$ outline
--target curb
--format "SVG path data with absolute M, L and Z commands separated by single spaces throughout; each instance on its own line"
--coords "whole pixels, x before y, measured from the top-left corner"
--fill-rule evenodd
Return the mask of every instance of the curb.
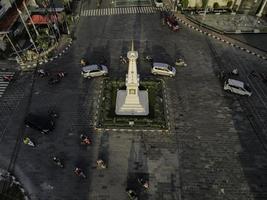
M 66 47 L 59 53 L 55 56 L 43 61 L 37 62 L 39 63 L 35 63 L 28 65 L 21 66 L 21 68 L 25 70 L 26 69 L 33 68 L 31 67 L 35 67 L 38 65 L 36 64 L 41 65 L 42 65 L 52 61 L 60 57 L 67 52 L 67 50 L 71 47 L 72 43 L 72 39 L 71 39 Z
M 175 13 L 172 12 L 175 17 L 177 20 L 185 25 L 190 28 L 201 33 L 213 38 L 219 41 L 221 41 L 227 44 L 240 50 L 244 51 L 261 59 L 266 60 L 267 60 L 267 57 L 252 51 L 246 48 L 244 48 L 240 46 L 228 41 L 224 39 L 206 31 L 204 31 L 190 24 L 176 16 Z
M 121 128 L 102 128 L 98 127 L 99 113 L 99 109 L 101 101 L 102 103 L 103 98 L 102 87 L 103 89 L 104 80 L 102 80 L 100 85 L 99 87 L 99 91 L 100 91 L 98 95 L 96 107 L 96 112 L 95 110 L 94 117 L 93 126 L 94 130 L 98 132 L 105 131 L 109 131 L 128 132 L 137 132 L 135 133 L 142 132 L 149 132 L 166 133 L 170 133 L 171 131 L 170 123 L 168 122 L 167 123 L 167 128 L 165 129 L 139 129 Z M 170 118 L 169 116 L 169 112 L 167 104 L 168 103 L 166 89 L 166 85 L 164 80 L 160 79 L 162 83 L 163 89 L 164 102 L 165 101 L 166 101 L 165 106 L 165 112 L 164 112 L 166 116 L 165 117 L 167 122 Z

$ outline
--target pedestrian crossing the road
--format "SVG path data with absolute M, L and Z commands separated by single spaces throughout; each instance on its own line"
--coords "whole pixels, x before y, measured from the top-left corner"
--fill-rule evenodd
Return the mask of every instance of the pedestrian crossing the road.
M 10 82 L 5 80 L 4 81 L 4 76 L 6 76 L 13 77 L 15 73 L 16 72 L 0 72 L 0 97 L 2 97 L 4 93 Z
M 165 9 L 163 8 L 159 8 L 148 6 L 150 7 L 128 7 L 110 8 L 96 9 L 82 10 L 81 12 L 81 16 L 102 16 L 115 15 L 132 14 L 138 14 L 136 13 L 146 14 L 155 13 L 159 11 L 163 11 Z

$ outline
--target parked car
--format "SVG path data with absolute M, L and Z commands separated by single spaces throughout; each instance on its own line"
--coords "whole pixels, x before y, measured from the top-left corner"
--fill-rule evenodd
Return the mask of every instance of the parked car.
M 251 96 L 252 94 L 252 93 L 249 87 L 243 82 L 238 80 L 232 79 L 227 79 L 224 83 L 224 90 L 227 90 L 231 92 L 236 94 L 243 95 Z
M 168 64 L 164 63 L 153 63 L 153 67 L 152 68 L 151 73 L 155 75 L 157 74 L 160 75 L 164 75 L 172 77 L 176 75 L 176 69 Z
M 163 1 L 161 0 L 154 0 L 155 6 L 159 8 L 162 8 L 163 6 Z
M 100 64 L 92 64 L 94 65 L 89 65 L 82 68 L 82 72 L 81 73 L 84 78 L 88 78 L 100 76 L 106 75 L 108 74 L 108 70 L 107 66 Z
M 30 113 L 26 116 L 25 121 L 25 125 L 34 129 L 40 131 L 40 132 L 45 134 L 54 130 L 55 126 L 55 122 L 53 116 L 54 115 L 41 115 Z

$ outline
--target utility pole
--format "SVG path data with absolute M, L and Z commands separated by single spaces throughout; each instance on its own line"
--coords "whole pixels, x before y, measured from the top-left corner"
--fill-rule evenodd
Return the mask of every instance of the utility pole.
M 261 5 L 260 11 L 255 15 L 258 17 L 262 17 L 262 13 L 267 3 L 267 0 L 264 0 L 264 1 Z
M 30 40 L 34 47 L 38 55 L 39 55 L 39 53 L 34 41 L 31 35 L 25 22 L 22 16 L 22 12 L 17 8 L 18 14 L 19 12 L 20 19 L 21 19 L 24 26 L 30 38 Z
M 13 43 L 8 35 L 8 33 L 5 34 L 5 35 L 8 39 L 12 47 L 16 54 L 19 58 L 22 63 L 23 63 L 23 61 L 21 57 L 18 52 Z
M 26 10 L 27 13 L 30 19 L 32 25 L 33 25 L 36 35 L 39 36 L 39 32 L 37 30 L 35 25 L 32 20 L 31 16 L 26 5 L 24 1 L 23 0 L 23 5 Z

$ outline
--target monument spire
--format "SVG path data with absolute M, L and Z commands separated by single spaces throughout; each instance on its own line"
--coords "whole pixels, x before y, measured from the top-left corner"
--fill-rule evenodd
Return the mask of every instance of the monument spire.
M 117 94 L 116 105 L 116 114 L 119 115 L 148 115 L 149 111 L 148 102 L 148 95 L 147 91 L 140 91 L 139 88 L 139 75 L 137 72 L 137 63 L 136 61 L 138 57 L 138 52 L 134 50 L 134 43 L 132 39 L 131 50 L 127 52 L 127 57 L 129 60 L 128 72 L 126 75 L 126 90 L 118 90 Z

